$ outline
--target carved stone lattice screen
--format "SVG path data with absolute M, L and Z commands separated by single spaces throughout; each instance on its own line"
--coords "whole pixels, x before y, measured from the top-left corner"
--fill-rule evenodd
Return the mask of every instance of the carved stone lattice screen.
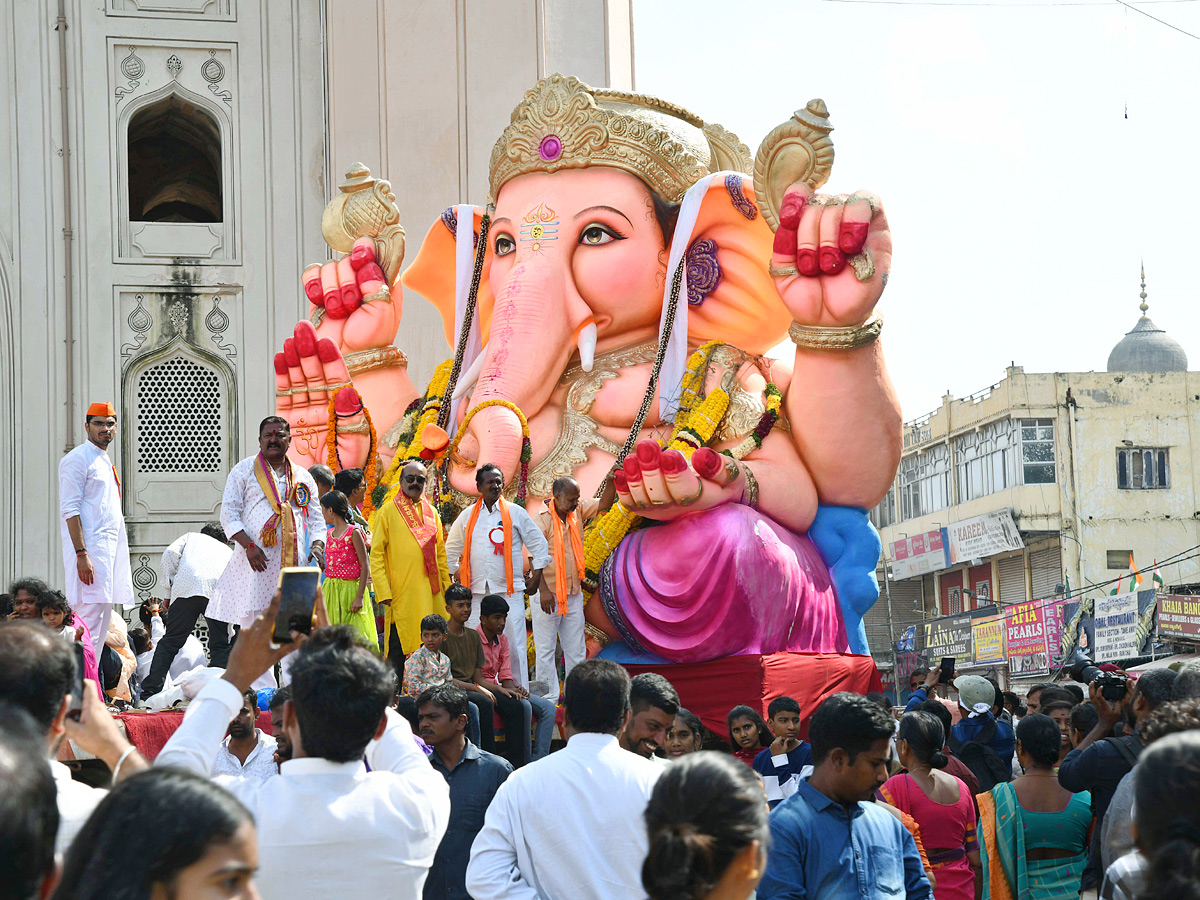
M 174 356 L 147 368 L 138 379 L 135 465 L 138 472 L 171 473 L 203 473 L 224 471 L 222 428 L 225 418 L 221 379 L 216 372 L 182 356 Z

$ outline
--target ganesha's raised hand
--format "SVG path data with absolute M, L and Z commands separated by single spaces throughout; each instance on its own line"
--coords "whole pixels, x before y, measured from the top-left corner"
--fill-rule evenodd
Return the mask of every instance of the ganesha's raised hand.
M 788 187 L 781 202 L 770 267 L 779 294 L 794 319 L 803 325 L 835 327 L 861 325 L 870 317 L 884 289 L 891 263 L 892 243 L 885 212 L 878 197 L 862 191 L 844 198 L 817 195 L 809 186 L 801 182 Z
M 417 393 L 408 376 L 403 355 L 392 346 L 400 322 L 402 289 L 397 277 L 389 282 L 377 259 L 374 239 L 360 238 L 346 258 L 307 268 L 302 281 L 310 304 L 310 320 L 300 322 L 275 359 L 277 390 L 277 413 L 290 421 L 293 438 L 289 456 L 305 466 L 327 462 L 329 399 L 338 394 L 337 462 L 343 467 L 366 466 L 370 435 L 367 412 L 379 437 L 397 420 Z M 377 441 L 377 450 L 387 462 L 392 449 Z M 337 393 L 352 384 L 343 397 Z
M 646 518 L 666 520 L 726 503 L 753 499 L 746 496 L 748 491 L 753 492 L 743 464 L 705 447 L 695 452 L 690 463 L 678 449 L 662 450 L 654 439 L 643 439 L 615 472 L 613 478 L 617 496 L 623 506 Z
M 363 404 L 351 381 L 344 360 L 334 343 L 327 338 L 319 338 L 309 321 L 301 321 L 295 328 L 293 336 L 285 341 L 284 351 L 275 356 L 277 413 L 288 420 L 292 437 L 289 454 L 293 461 L 307 467 L 328 462 L 327 432 L 330 399 L 334 398 L 335 415 L 341 428 L 337 434 L 337 457 L 345 468 L 362 465 L 367 455 L 369 436 L 362 410 Z
M 302 278 L 305 292 L 310 304 L 310 318 L 316 329 L 318 337 L 330 339 L 344 355 L 355 352 L 391 346 L 396 337 L 403 310 L 403 291 L 397 274 L 389 281 L 377 258 L 374 238 L 364 237 L 356 241 L 350 254 L 338 260 L 310 266 L 305 271 Z

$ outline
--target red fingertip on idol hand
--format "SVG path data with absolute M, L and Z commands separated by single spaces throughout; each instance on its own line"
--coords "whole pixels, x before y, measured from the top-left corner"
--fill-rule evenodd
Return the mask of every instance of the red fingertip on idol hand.
M 317 353 L 320 359 L 324 363 L 328 363 L 336 361 L 342 357 L 336 345 L 333 341 L 327 338 L 323 338 L 318 341 L 317 346 Z
M 375 293 L 385 287 L 385 276 L 380 266 L 375 262 L 369 262 L 356 272 L 357 283 L 362 293 L 367 296 Z
M 790 194 L 784 198 L 779 211 L 779 220 L 781 227 L 795 230 L 798 226 L 800 218 L 806 204 L 805 198 L 797 194 Z
M 319 306 L 323 304 L 324 298 L 324 294 L 320 277 L 320 266 L 314 265 L 306 269 L 302 277 L 305 293 L 310 302 Z
M 299 355 L 296 348 L 294 338 L 287 338 L 284 342 L 283 356 L 288 366 L 293 367 L 299 366 Z
M 352 266 L 356 270 L 360 269 L 365 265 L 374 261 L 376 257 L 375 240 L 370 237 L 361 237 L 355 241 L 349 258 Z
M 317 350 L 317 341 L 315 330 L 306 322 L 304 322 L 295 329 L 294 336 L 294 346 L 297 353 L 301 356 L 311 356 L 316 354 Z M 301 327 L 308 324 L 307 328 Z
M 688 466 L 687 460 L 681 451 L 674 449 L 668 449 L 661 454 L 659 463 L 663 472 L 668 475 L 673 475 L 678 474 L 686 470 Z
M 330 317 L 334 319 L 341 319 L 346 317 L 347 313 L 346 307 L 342 300 L 342 296 L 340 290 L 326 296 L 326 310 Z
M 715 451 L 707 447 L 701 447 L 694 453 L 691 460 L 693 469 L 703 478 L 712 479 L 723 469 L 722 457 Z
M 613 474 L 613 479 L 614 485 L 617 491 L 625 493 L 628 493 L 628 485 L 626 477 L 622 469 L 617 469 Z
M 821 271 L 826 274 L 838 274 L 843 270 L 846 264 L 846 260 L 844 254 L 835 247 L 827 246 L 820 249 L 819 258 L 819 262 Z
M 869 229 L 869 223 L 863 222 L 850 222 L 842 221 L 840 228 L 838 246 L 841 251 L 849 256 L 861 252 L 866 240 Z
M 644 470 L 655 469 L 660 468 L 661 449 L 656 442 L 647 440 L 638 442 L 635 451 L 640 468 Z
M 623 463 L 623 468 L 627 481 L 635 483 L 642 481 L 642 474 L 637 460 L 635 455 L 626 458 Z
M 284 353 L 276 353 L 274 357 L 274 368 L 277 375 L 288 375 L 288 364 L 286 359 Z
M 353 387 L 348 386 L 343 388 L 336 394 L 334 404 L 336 414 L 340 416 L 347 416 L 354 415 L 362 411 L 363 407 L 360 397 Z
M 796 266 L 801 275 L 810 277 L 820 274 L 820 269 L 816 251 L 810 248 L 807 248 L 798 250 Z
M 795 252 L 797 233 L 796 228 L 788 228 L 781 225 L 776 232 L 773 241 L 773 252 L 776 256 L 791 257 Z

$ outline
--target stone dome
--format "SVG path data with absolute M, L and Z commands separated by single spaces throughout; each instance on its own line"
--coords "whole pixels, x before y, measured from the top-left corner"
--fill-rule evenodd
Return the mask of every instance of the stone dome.
M 1146 372 L 1187 371 L 1187 357 L 1183 347 L 1143 314 L 1132 329 L 1115 346 L 1108 357 L 1107 372 Z
M 1107 372 L 1156 372 L 1187 371 L 1187 357 L 1183 347 L 1147 317 L 1144 268 L 1141 275 L 1140 309 L 1142 314 L 1133 328 L 1115 346 L 1108 357 Z

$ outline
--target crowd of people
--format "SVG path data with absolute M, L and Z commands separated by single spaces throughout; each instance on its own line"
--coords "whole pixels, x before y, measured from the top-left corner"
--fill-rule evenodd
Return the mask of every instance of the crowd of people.
M 301 469 L 286 458 L 290 434 L 284 419 L 263 420 L 258 452 L 229 473 L 221 519 L 177 539 L 162 556 L 170 597 L 142 603 L 132 628 L 114 607 L 134 602 L 124 587 L 118 477 L 105 452 L 116 425 L 109 405 L 88 409 L 88 446 L 64 458 L 65 592 L 29 577 L 10 586 L 0 641 L 0 899 L 175 900 L 391 896 L 432 900 L 850 898 L 1033 900 L 1063 897 L 1150 900 L 1200 896 L 1200 662 L 1124 678 L 1124 694 L 1073 684 L 1038 684 L 1022 698 L 985 677 L 916 670 L 908 703 L 899 715 L 882 694 L 833 693 L 810 711 L 788 695 L 733 707 L 719 736 L 687 709 L 662 673 L 629 674 L 612 660 L 584 658 L 579 528 L 611 500 L 581 501 L 573 479 L 555 481 L 553 499 L 532 514 L 504 500 L 499 469 L 480 466 L 478 499 L 445 531 L 424 494 L 427 474 L 420 462 L 403 466 L 399 487 L 369 520 L 361 512 L 366 482 L 361 470 Z M 154 760 L 144 759 L 111 714 L 110 707 L 185 705 L 183 718 Z M 307 562 L 323 570 L 310 626 L 276 637 L 280 570 Z M 64 740 L 106 766 L 106 785 L 92 786 L 58 760 Z M 208 654 L 193 633 L 201 614 L 208 624 Z M 527 602 L 535 650 L 527 654 Z

